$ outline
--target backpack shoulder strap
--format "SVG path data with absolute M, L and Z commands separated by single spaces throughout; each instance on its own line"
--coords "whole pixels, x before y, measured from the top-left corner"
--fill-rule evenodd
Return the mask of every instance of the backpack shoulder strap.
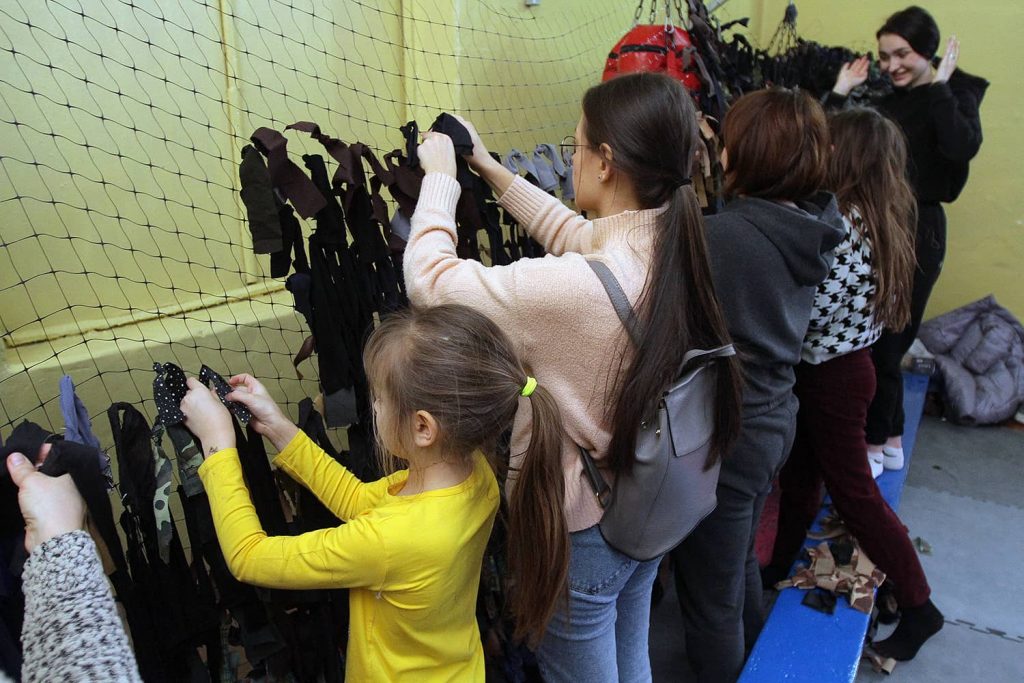
M 620 319 L 626 328 L 634 344 L 638 346 L 640 341 L 639 322 L 633 309 L 619 282 L 607 265 L 600 261 L 587 259 L 587 263 L 599 278 Z M 682 365 L 684 369 L 709 362 L 716 359 L 735 355 L 735 349 L 731 343 L 720 347 L 708 350 L 702 349 L 692 349 L 685 354 Z
M 602 262 L 595 260 L 587 259 L 587 263 L 599 278 L 618 316 L 627 330 L 634 345 L 639 346 L 640 339 L 639 322 L 631 305 L 618 280 L 607 266 Z
M 710 350 L 698 349 L 692 349 L 684 355 L 683 364 L 684 368 L 699 364 L 704 364 L 712 360 L 736 355 L 735 347 L 731 344 L 727 344 Z

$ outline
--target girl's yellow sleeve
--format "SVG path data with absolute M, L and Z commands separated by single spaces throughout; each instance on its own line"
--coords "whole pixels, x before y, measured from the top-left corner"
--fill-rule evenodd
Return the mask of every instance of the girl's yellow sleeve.
M 325 452 L 302 431 L 300 430 L 274 460 L 274 464 L 308 489 L 339 519 L 347 521 L 376 506 L 385 496 L 389 487 L 398 475 L 393 475 L 371 483 L 364 483 Z
M 301 589 L 359 587 L 380 590 L 386 577 L 387 551 L 379 520 L 363 516 L 339 527 L 315 531 L 296 536 L 267 536 L 262 527 L 245 484 L 237 450 L 233 448 L 214 453 L 198 470 L 206 490 L 219 543 L 231 573 L 242 582 L 270 588 Z M 351 484 L 349 498 L 361 503 L 374 496 L 368 492 L 361 493 Z M 318 476 L 336 484 L 340 474 L 331 470 Z M 350 500 L 337 509 L 350 513 L 355 507 Z M 356 478 L 335 462 L 334 464 L 352 478 Z

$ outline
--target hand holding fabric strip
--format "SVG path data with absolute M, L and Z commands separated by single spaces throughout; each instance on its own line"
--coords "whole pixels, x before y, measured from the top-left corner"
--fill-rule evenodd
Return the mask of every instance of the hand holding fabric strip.
M 204 456 L 209 456 L 218 451 L 235 447 L 235 438 L 231 415 L 220 399 L 215 390 L 209 389 L 194 377 L 189 377 L 187 381 L 188 390 L 179 407 L 185 416 L 185 425 L 202 444 Z
M 473 147 L 472 154 L 465 156 L 471 168 L 479 174 L 483 168 L 496 163 L 486 148 L 473 124 L 462 117 L 455 115 L 454 117 L 468 132 L 472 141 Z
M 451 138 L 444 134 L 433 132 L 428 132 L 423 135 L 424 141 L 418 146 L 418 155 L 421 167 L 426 174 L 435 173 L 441 173 L 452 177 L 456 177 L 457 170 L 454 147 Z
M 39 473 L 30 460 L 20 453 L 13 453 L 8 457 L 6 465 L 13 482 L 18 486 L 18 502 L 25 520 L 25 548 L 30 553 L 41 544 L 60 535 L 84 528 L 85 519 L 85 504 L 69 473 L 55 478 Z M 44 444 L 41 454 L 41 460 L 49 449 L 49 444 Z
M 268 438 L 278 450 L 282 450 L 297 433 L 298 429 L 287 417 L 271 396 L 263 384 L 249 374 L 242 374 L 229 378 L 229 382 L 234 390 L 227 396 L 228 400 L 236 401 L 246 406 L 252 414 L 250 424 L 257 433 Z

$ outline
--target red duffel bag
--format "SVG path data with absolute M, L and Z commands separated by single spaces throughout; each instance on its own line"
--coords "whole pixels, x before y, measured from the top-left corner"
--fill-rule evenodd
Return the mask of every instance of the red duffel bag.
M 694 58 L 695 49 L 688 31 L 668 24 L 658 25 L 638 25 L 628 32 L 614 47 L 607 58 L 602 80 L 608 80 L 620 74 L 640 72 L 664 73 L 681 81 L 690 91 L 700 91 L 701 84 Z

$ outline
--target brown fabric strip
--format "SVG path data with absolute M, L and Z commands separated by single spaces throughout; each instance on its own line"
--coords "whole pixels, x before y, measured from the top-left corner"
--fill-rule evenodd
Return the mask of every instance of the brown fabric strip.
M 339 163 L 339 167 L 331 183 L 336 187 L 341 182 L 350 182 L 352 173 L 351 166 L 352 161 L 348 146 L 343 141 L 323 133 L 317 123 L 306 121 L 300 121 L 287 126 L 285 130 L 292 129 L 307 133 L 324 146 L 326 152 Z
M 309 335 L 303 342 L 300 348 L 293 359 L 293 365 L 298 380 L 301 380 L 305 378 L 298 367 L 301 363 L 309 358 L 315 350 L 315 339 L 313 335 Z
M 274 185 L 304 219 L 313 216 L 326 205 L 326 201 L 311 179 L 287 156 L 287 140 L 280 132 L 262 126 L 254 132 L 251 139 L 256 146 L 267 158 L 268 169 Z

